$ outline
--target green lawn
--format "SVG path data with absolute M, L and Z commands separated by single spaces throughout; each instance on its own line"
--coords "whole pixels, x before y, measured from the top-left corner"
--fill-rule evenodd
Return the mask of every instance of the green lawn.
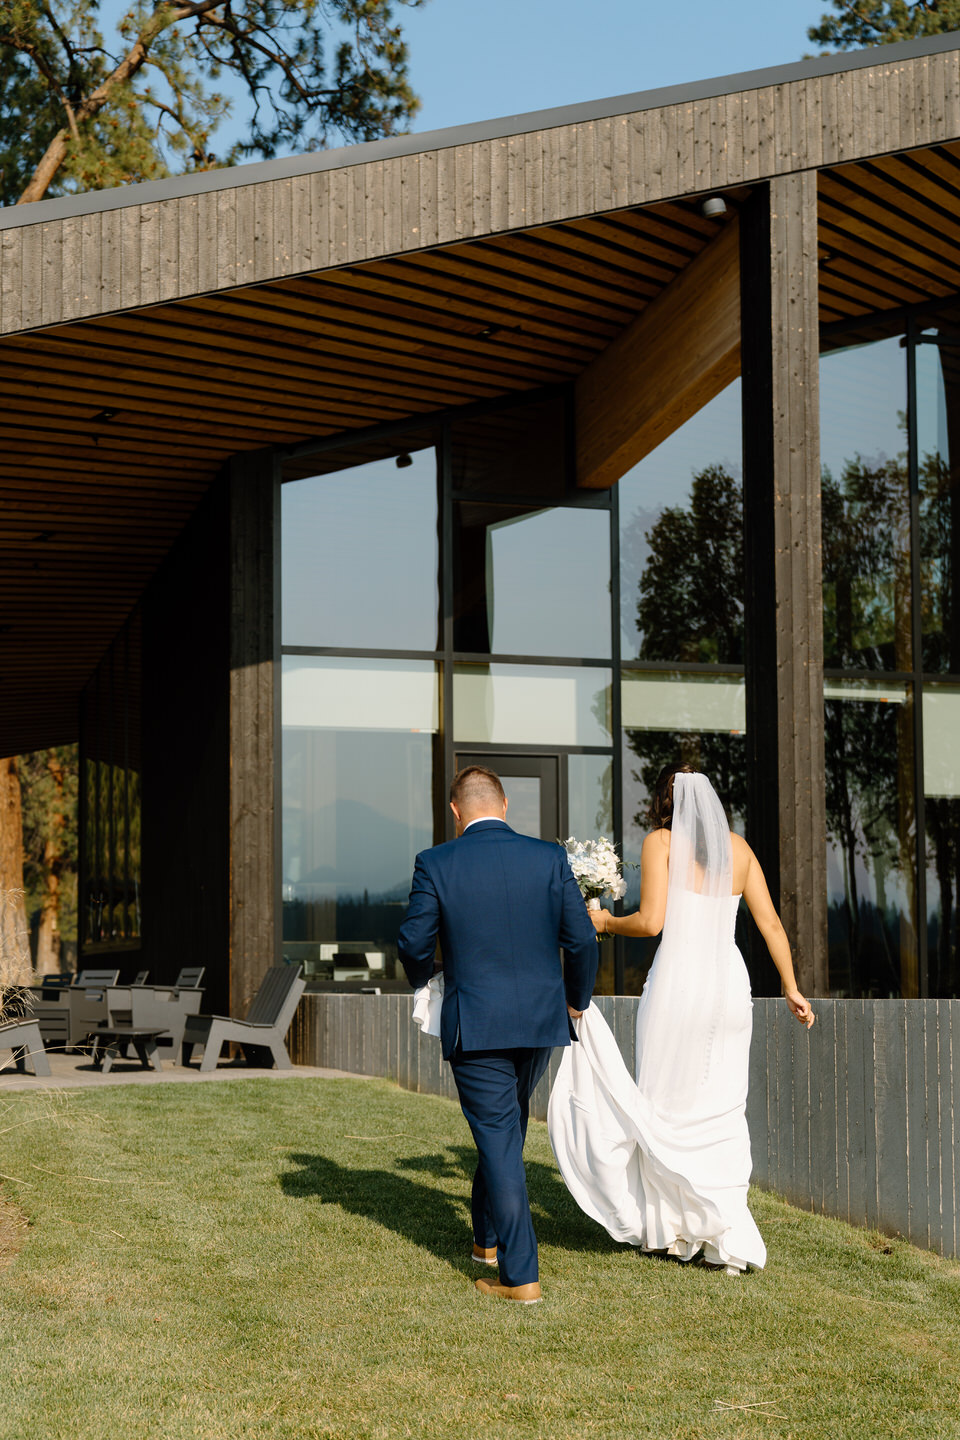
M 293 1080 L 106 1088 L 59 1097 L 33 1092 L 1 1103 L 3 1193 L 25 1210 L 31 1224 L 23 1247 L 0 1277 L 0 1435 L 32 1440 L 132 1435 L 147 1440 L 411 1436 L 522 1437 L 795 1437 L 960 1437 L 960 1268 L 909 1246 L 801 1213 L 760 1192 L 753 1203 L 771 1255 L 766 1272 L 738 1279 L 621 1250 L 575 1208 L 557 1177 L 544 1125 L 531 1125 L 527 1167 L 541 1249 L 544 1304 L 524 1308 L 477 1295 L 468 1258 L 471 1139 L 452 1103 L 407 1093 L 386 1082 Z

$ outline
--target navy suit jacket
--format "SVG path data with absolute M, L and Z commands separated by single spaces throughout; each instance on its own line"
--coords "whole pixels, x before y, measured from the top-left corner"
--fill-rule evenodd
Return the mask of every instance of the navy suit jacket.
M 563 1046 L 573 1036 L 566 1005 L 582 1011 L 589 1004 L 597 971 L 597 937 L 562 846 L 517 834 L 504 821 L 484 820 L 471 825 L 461 837 L 418 854 L 407 915 L 399 934 L 398 955 L 413 986 L 424 985 L 432 975 L 437 940 L 443 956 L 444 996 L 441 1018 L 442 1052 L 448 1059 L 459 1041 L 464 1050 Z

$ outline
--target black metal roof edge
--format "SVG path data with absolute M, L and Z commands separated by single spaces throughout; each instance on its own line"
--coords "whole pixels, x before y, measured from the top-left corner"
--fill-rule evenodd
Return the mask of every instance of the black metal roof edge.
M 503 138 L 657 108 L 745 92 L 814 77 L 861 69 L 960 49 L 960 30 L 937 36 L 815 57 L 783 65 L 484 121 L 237 166 L 106 189 L 0 209 L 0 230 L 206 193 Z

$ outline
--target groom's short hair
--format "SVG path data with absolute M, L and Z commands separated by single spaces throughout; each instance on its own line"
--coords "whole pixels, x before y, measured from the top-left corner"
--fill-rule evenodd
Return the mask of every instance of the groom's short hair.
M 450 789 L 450 800 L 457 805 L 459 809 L 471 809 L 484 804 L 492 804 L 500 808 L 505 797 L 503 787 L 497 774 L 488 768 L 476 765 L 470 765 L 460 770 L 453 779 Z

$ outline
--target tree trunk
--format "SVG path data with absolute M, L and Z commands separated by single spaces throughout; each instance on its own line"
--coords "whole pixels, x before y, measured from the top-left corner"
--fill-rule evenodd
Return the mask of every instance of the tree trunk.
M 51 809 L 48 835 L 44 849 L 44 890 L 41 903 L 36 969 L 39 974 L 56 973 L 61 969 L 60 952 L 61 947 L 60 914 L 61 877 L 68 860 L 64 853 L 64 841 L 66 822 L 64 811 L 64 767 L 57 750 L 51 749 L 47 756 L 47 767 L 54 781 L 56 798 Z
M 21 795 L 16 758 L 0 758 L 0 989 L 12 985 L 30 983 L 32 970 L 24 899 Z
M 39 975 L 59 972 L 61 939 L 59 924 L 60 875 L 51 853 L 51 842 L 45 848 L 45 887 L 42 899 L 39 927 L 36 968 Z

